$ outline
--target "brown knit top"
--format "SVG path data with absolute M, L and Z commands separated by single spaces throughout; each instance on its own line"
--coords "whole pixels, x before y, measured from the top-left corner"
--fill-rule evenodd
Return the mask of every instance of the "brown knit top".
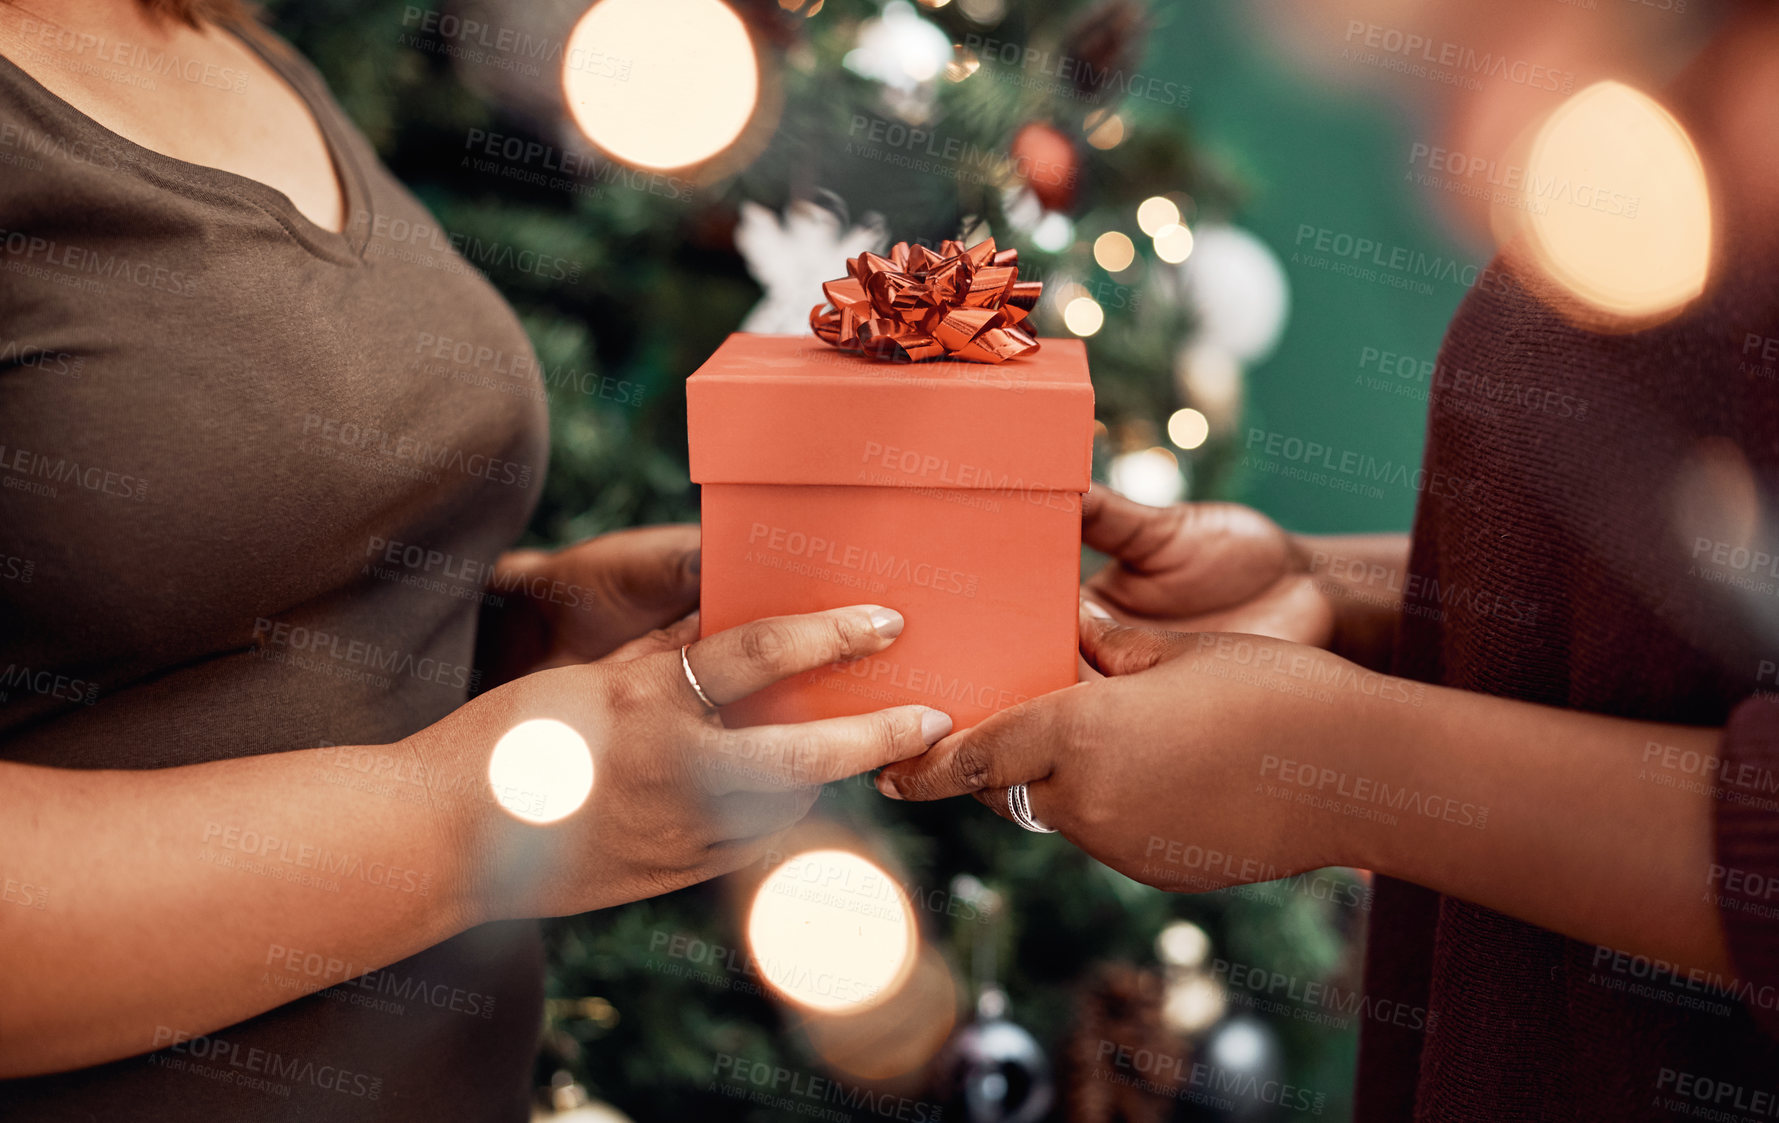
M 1779 645 L 1779 532 L 1770 515 L 1779 475 L 1779 169 L 1772 151 L 1779 101 L 1759 99 L 1772 81 L 1706 59 L 1671 102 L 1699 146 L 1713 185 L 1719 246 L 1708 291 L 1680 317 L 1648 330 L 1607 335 L 1575 326 L 1499 262 L 1463 303 L 1442 349 L 1430 404 L 1426 467 L 1483 484 L 1478 498 L 1423 494 L 1414 526 L 1409 597 L 1398 635 L 1396 671 L 1416 679 L 1510 698 L 1650 721 L 1729 727 L 1717 759 L 1689 757 L 1657 744 L 1625 744 L 1623 767 L 1650 783 L 1715 791 L 1716 866 L 1699 871 L 1699 892 L 1719 905 L 1737 976 L 1712 979 L 1608 948 L 1596 948 L 1457 899 L 1381 878 L 1370 926 L 1366 991 L 1425 1011 L 1426 1032 L 1374 1021 L 1362 1026 L 1358 1120 L 1638 1120 L 1779 1118 L 1779 723 Z M 1753 144 L 1744 107 L 1766 130 Z M 1493 613 L 1488 606 L 1517 601 L 1530 610 Z

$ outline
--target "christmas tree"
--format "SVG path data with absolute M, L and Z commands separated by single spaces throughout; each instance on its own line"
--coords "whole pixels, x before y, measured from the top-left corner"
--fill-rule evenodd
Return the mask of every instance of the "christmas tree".
M 348 113 L 461 246 L 499 248 L 478 263 L 524 320 L 551 389 L 553 456 L 530 541 L 550 546 L 633 524 L 697 519 L 698 497 L 687 475 L 684 381 L 731 331 L 805 317 L 837 260 L 883 241 L 992 237 L 1019 250 L 1025 278 L 1044 281 L 1040 333 L 1087 336 L 1098 404 L 1097 474 L 1150 501 L 1228 494 L 1243 367 L 1265 351 L 1284 311 L 1265 282 L 1234 318 L 1216 297 L 1220 262 L 1256 260 L 1238 227 L 1244 185 L 1198 155 L 1184 81 L 1144 58 L 1145 30 L 1158 15 L 1134 0 L 922 0 L 730 0 L 756 46 L 763 80 L 759 106 L 731 152 L 700 177 L 637 172 L 581 144 L 561 94 L 569 31 L 586 4 L 289 0 L 269 4 L 271 24 L 319 66 Z M 1354 1027 L 1326 1028 L 1278 1003 L 1255 1003 L 1236 977 L 1255 964 L 1293 979 L 1355 984 L 1349 940 L 1363 915 L 1363 888 L 1345 873 L 1197 896 L 1161 893 L 1109 871 L 1056 837 L 1027 836 L 973 803 L 891 805 L 861 781 L 832 786 L 814 815 L 866 844 L 913 899 L 921 935 L 955 981 L 957 1026 L 999 1013 L 1034 1036 L 1060 1084 L 1046 1119 L 1281 1117 L 1307 1110 L 1240 1092 L 1206 1096 L 1180 1073 L 1144 1073 L 1160 1090 L 1131 1090 L 1112 1081 L 1097 1042 L 1150 1041 L 1152 1051 L 1273 1077 L 1319 1094 L 1313 1112 L 1340 1118 Z M 585 1089 L 637 1119 L 778 1119 L 787 1108 L 744 1101 L 736 1068 L 757 1063 L 963 1112 L 955 1071 L 960 1045 L 888 1083 L 833 1064 L 835 1052 L 799 1013 L 762 990 L 747 964 L 744 899 L 724 882 L 550 925 L 552 1001 L 538 1084 Z M 1003 1042 L 963 1041 L 1005 1067 L 975 1090 L 1030 1097 L 1031 1067 Z M 854 1117 L 884 1117 L 876 1100 Z

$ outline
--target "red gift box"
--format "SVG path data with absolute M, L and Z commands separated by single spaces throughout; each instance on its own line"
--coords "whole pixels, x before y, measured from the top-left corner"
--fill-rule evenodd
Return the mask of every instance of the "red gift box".
M 730 726 L 811 720 L 915 702 L 945 710 L 962 729 L 1001 709 L 1076 681 L 1081 499 L 1090 482 L 1094 398 L 1080 340 L 1044 340 L 1035 355 L 996 365 L 962 362 L 894 363 L 839 351 L 809 336 L 734 335 L 687 382 L 691 476 L 702 488 L 702 631 L 706 635 L 758 618 L 869 603 L 893 607 L 906 617 L 903 633 L 884 654 L 798 676 L 724 708 Z

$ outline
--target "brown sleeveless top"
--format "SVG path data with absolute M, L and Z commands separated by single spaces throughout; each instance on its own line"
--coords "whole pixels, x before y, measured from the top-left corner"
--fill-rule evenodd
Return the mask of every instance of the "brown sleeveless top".
M 547 461 L 546 410 L 531 348 L 517 319 L 347 121 L 317 75 L 278 43 L 254 47 L 298 91 L 320 123 L 343 181 L 349 217 L 344 234 L 321 230 L 269 185 L 152 152 L 102 127 L 0 57 L 0 758 L 70 768 L 147 769 L 319 746 L 387 744 L 440 719 L 467 699 L 482 580 L 533 510 Z M 50 1077 L 0 1082 L 0 1117 L 33 1119 L 522 1120 L 541 1007 L 542 954 L 534 923 L 480 928 L 366 978 L 306 997 L 212 1035 L 214 1056 L 153 1054 Z M 278 1071 L 233 1072 L 249 1056 L 280 1058 Z

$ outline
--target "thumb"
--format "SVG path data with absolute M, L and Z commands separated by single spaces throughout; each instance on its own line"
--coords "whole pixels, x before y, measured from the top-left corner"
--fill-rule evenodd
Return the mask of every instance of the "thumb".
M 1180 653 L 1185 637 L 1184 633 L 1120 625 L 1094 603 L 1083 599 L 1080 616 L 1080 648 L 1087 663 L 1107 676 L 1121 676 L 1141 672 Z
M 683 611 L 697 603 L 701 554 L 699 527 L 687 524 L 670 524 L 634 528 L 607 534 L 596 540 L 597 547 L 611 556 L 604 571 L 608 587 L 619 603 L 651 610 L 671 606 Z

